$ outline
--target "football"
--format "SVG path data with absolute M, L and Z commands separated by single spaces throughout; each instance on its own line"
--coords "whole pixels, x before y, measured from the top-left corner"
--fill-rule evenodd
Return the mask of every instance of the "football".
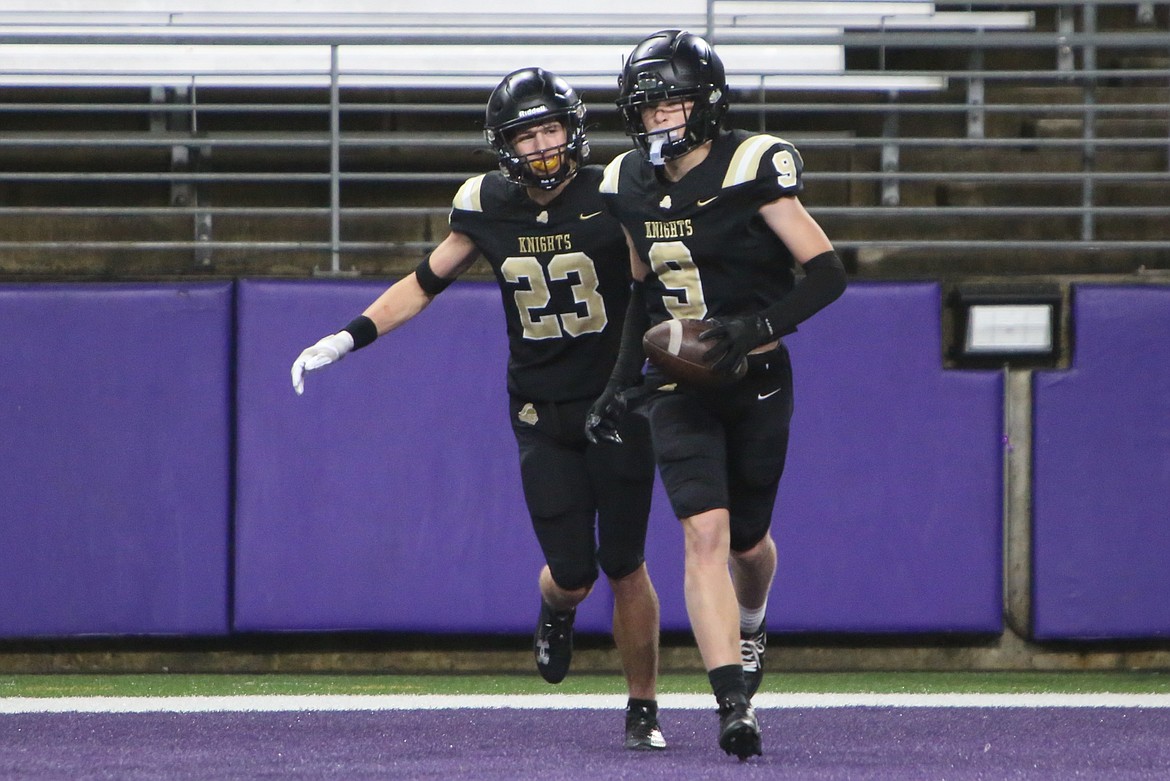
M 643 335 L 643 348 L 648 359 L 667 376 L 675 381 L 704 386 L 726 385 L 742 378 L 747 373 L 747 361 L 743 360 L 731 375 L 715 373 L 703 357 L 714 343 L 700 340 L 699 336 L 714 326 L 712 321 L 693 319 L 669 319 L 652 327 Z

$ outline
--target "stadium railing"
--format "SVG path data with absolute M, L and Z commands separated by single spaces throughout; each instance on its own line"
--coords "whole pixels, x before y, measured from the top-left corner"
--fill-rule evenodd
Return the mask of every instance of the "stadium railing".
M 801 4 L 802 14 L 771 0 L 591 4 L 589 13 L 555 15 L 502 6 L 491 14 L 468 12 L 468 3 L 436 2 L 425 15 L 394 4 L 346 0 L 323 12 L 291 12 L 278 0 L 237 3 L 169 3 L 172 13 L 142 13 L 140 3 L 106 1 L 100 4 L 8 5 L 0 15 L 0 218 L 6 226 L 0 273 L 24 277 L 38 270 L 123 276 L 214 269 L 230 273 L 395 273 L 433 244 L 458 181 L 492 167 L 478 130 L 485 93 L 507 69 L 537 63 L 561 72 L 583 90 L 592 112 L 595 160 L 603 162 L 626 145 L 611 107 L 621 55 L 646 31 L 673 23 L 707 32 L 719 47 L 735 90 L 732 124 L 789 137 L 806 157 L 807 202 L 859 274 L 1124 271 L 1170 266 L 1170 197 L 1167 2 L 873 3 L 856 0 Z

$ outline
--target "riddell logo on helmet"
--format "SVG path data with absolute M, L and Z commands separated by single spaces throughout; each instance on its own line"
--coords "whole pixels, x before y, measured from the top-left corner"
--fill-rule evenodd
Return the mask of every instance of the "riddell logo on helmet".
M 542 105 L 540 106 L 521 110 L 517 116 L 520 118 L 539 113 L 546 113 L 550 110 L 546 106 Z

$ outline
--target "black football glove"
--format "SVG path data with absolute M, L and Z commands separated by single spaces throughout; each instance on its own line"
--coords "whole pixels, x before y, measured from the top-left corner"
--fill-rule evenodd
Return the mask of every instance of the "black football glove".
M 586 416 L 585 433 L 587 440 L 594 445 L 602 441 L 606 441 L 621 445 L 623 441 L 617 430 L 627 411 L 626 387 L 616 384 L 609 384 L 598 399 L 592 404 Z
M 716 325 L 699 336 L 700 341 L 713 341 L 712 345 L 704 355 L 704 359 L 716 373 L 731 376 L 744 361 L 750 351 L 776 338 L 771 329 L 767 320 L 759 315 L 743 317 L 730 317 L 713 320 Z

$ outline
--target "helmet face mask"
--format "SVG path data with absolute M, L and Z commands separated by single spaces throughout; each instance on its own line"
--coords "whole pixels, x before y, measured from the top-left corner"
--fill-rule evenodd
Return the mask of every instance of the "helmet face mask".
M 643 154 L 656 166 L 681 156 L 715 138 L 728 107 L 725 71 L 721 60 L 703 38 L 681 30 L 666 30 L 651 35 L 638 44 L 626 61 L 619 79 L 619 97 L 616 102 L 624 118 L 627 133 Z M 642 110 L 662 101 L 685 100 L 692 104 L 685 115 L 685 122 L 676 129 L 664 128 L 648 131 L 642 119 Z
M 508 180 L 523 186 L 551 190 L 571 178 L 588 159 L 589 147 L 585 132 L 585 107 L 575 91 L 561 78 L 540 68 L 526 68 L 511 73 L 503 79 L 490 96 L 485 115 L 485 138 L 496 154 L 500 169 Z M 562 146 L 521 154 L 515 149 L 514 140 L 527 128 L 544 124 L 551 121 L 559 122 L 564 128 L 566 140 Z
M 556 186 L 571 169 L 568 151 L 568 130 L 563 117 L 542 117 L 532 123 L 502 131 L 503 138 L 499 148 L 505 150 L 509 168 L 507 173 L 514 169 L 522 174 L 508 177 L 514 181 L 522 176 L 526 180 L 518 183 L 539 186 Z M 552 146 L 533 149 L 537 129 L 544 131 L 541 135 L 542 139 L 550 135 L 548 126 L 554 122 L 556 131 L 562 138 L 561 142 Z M 522 147 L 531 150 L 522 152 Z
M 694 128 L 690 126 L 691 120 L 695 115 L 695 101 L 690 98 L 668 98 L 663 101 L 652 102 L 639 106 L 639 117 L 641 129 L 636 136 L 640 149 L 653 165 L 660 166 L 668 159 L 673 159 L 686 153 L 702 142 L 698 138 Z M 674 117 L 673 124 L 650 127 L 647 122 L 647 116 L 659 113 L 664 110 L 668 112 Z

